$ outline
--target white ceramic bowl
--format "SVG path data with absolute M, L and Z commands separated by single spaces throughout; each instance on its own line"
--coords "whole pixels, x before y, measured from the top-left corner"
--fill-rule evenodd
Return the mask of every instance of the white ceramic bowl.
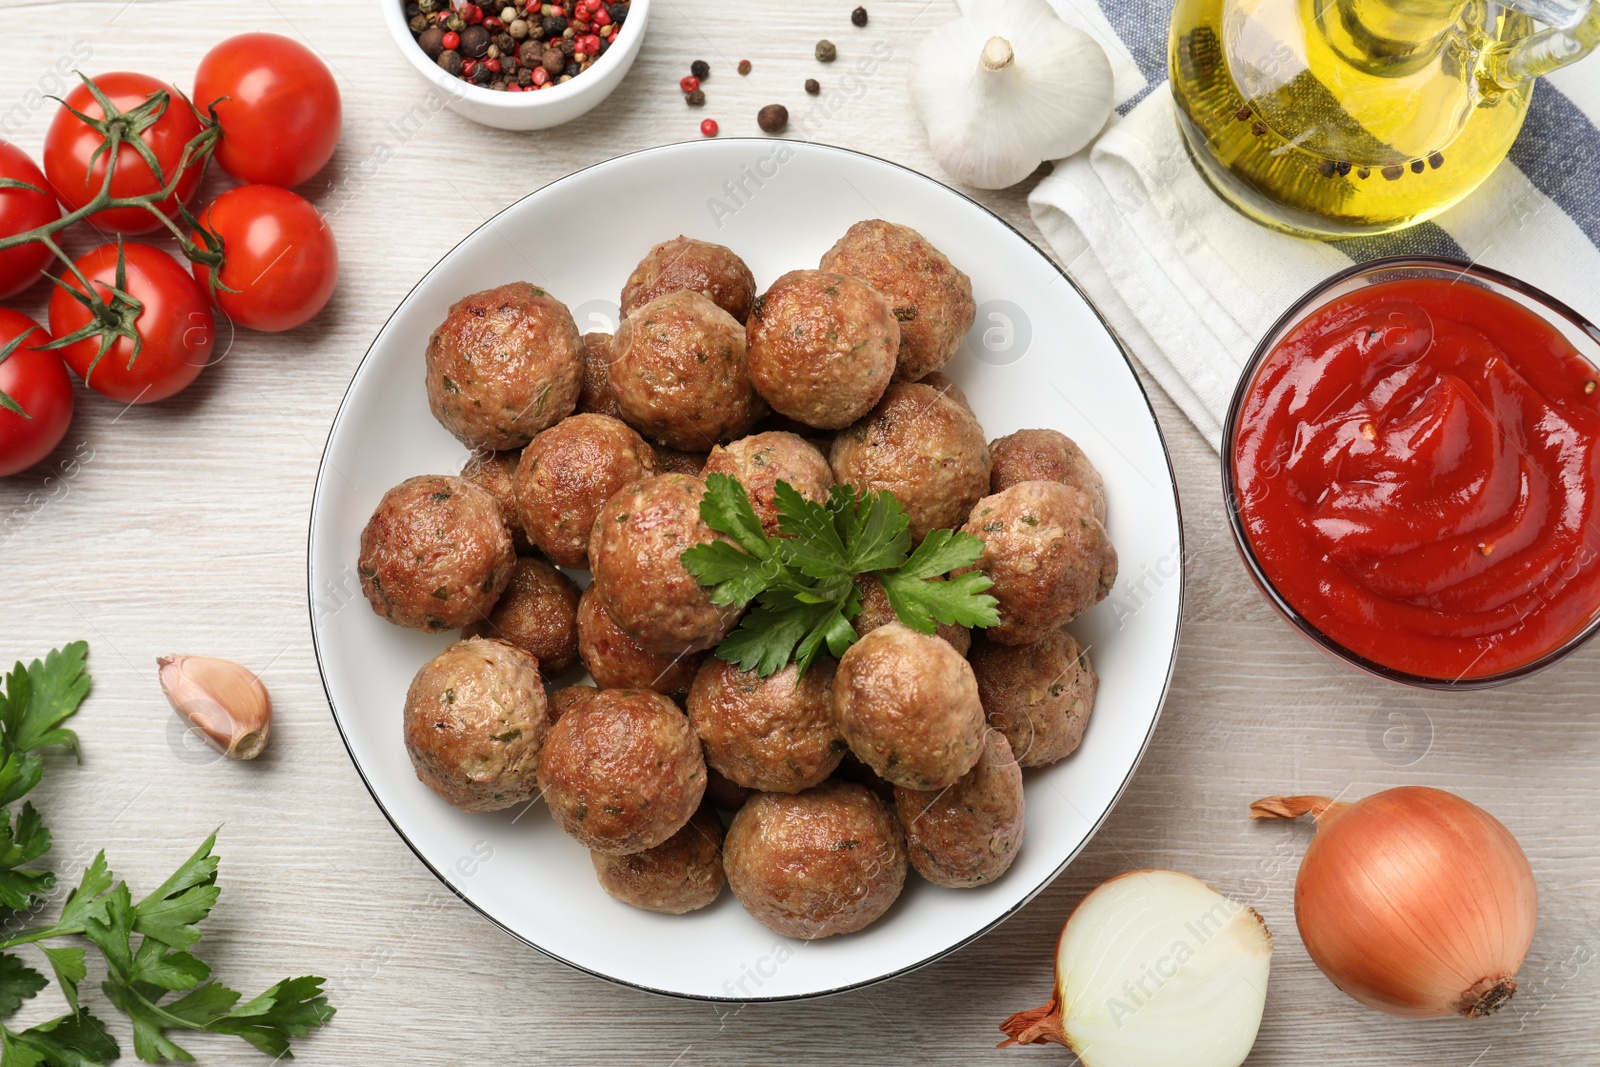
M 594 974 L 654 991 L 707 999 L 756 1000 L 816 996 L 873 982 L 933 961 L 995 926 L 1050 883 L 1104 821 L 1142 755 L 1163 701 L 1177 646 L 1183 558 L 1176 492 L 1161 436 L 1137 377 L 1104 323 L 1061 271 L 1024 238 L 978 204 L 925 176 L 862 154 L 779 139 L 722 139 L 664 146 L 609 161 L 552 183 L 504 210 L 457 245 L 402 300 L 354 376 L 331 430 L 313 501 L 308 559 L 313 638 L 330 704 L 353 760 L 384 812 L 422 860 L 463 899 L 527 944 Z M 566 301 L 583 331 L 615 329 L 619 288 L 650 244 L 682 234 L 726 244 L 745 258 L 762 288 L 788 269 L 811 266 L 853 222 L 880 216 L 915 227 L 972 277 L 978 321 L 947 373 L 961 386 L 990 438 L 1028 427 L 1057 427 L 1079 443 L 1103 475 L 1121 576 L 1108 599 L 1071 625 L 1101 676 L 1098 697 L 1082 748 L 1054 766 L 1025 772 L 1026 837 L 1012 869 L 991 885 L 971 890 L 941 889 L 914 877 L 885 917 L 858 933 L 803 944 L 777 936 L 750 917 L 727 891 L 711 907 L 679 918 L 639 911 L 609 898 L 598 885 L 586 850 L 559 830 L 542 803 L 483 815 L 454 810 L 417 780 L 403 742 L 400 711 L 413 673 L 456 636 L 401 630 L 370 610 L 356 576 L 359 534 L 383 492 L 413 474 L 458 472 L 468 452 L 430 416 L 423 384 L 424 345 L 453 302 L 471 292 L 524 279 Z M 585 249 L 547 272 L 549 246 Z M 741 180 L 746 192 L 735 205 L 724 190 Z M 597 218 L 587 207 L 598 197 L 613 208 Z
M 467 83 L 446 73 L 428 58 L 411 35 L 404 12 L 404 0 L 377 0 L 384 22 L 400 51 L 424 81 L 441 93 L 447 107 L 476 122 L 503 130 L 522 131 L 544 129 L 573 120 L 597 106 L 618 86 L 632 66 L 640 48 L 650 14 L 651 0 L 632 0 L 623 31 L 613 45 L 580 76 L 548 89 L 518 93 L 492 90 Z M 485 0 L 486 10 L 493 0 Z

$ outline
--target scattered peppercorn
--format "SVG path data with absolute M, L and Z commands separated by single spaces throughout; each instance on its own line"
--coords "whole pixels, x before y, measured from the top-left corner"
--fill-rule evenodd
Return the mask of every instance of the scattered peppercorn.
M 831 41 L 821 39 L 815 47 L 815 58 L 819 61 L 825 63 L 832 63 L 837 57 L 837 49 Z
M 706 98 L 703 90 L 697 88 L 685 94 L 686 103 L 690 106 L 695 107 L 700 107 L 704 106 Z
M 681 79 L 679 84 L 682 91 L 688 93 L 700 88 L 700 79 L 692 74 Z
M 1444 157 L 1441 152 L 1435 151 L 1429 155 L 1428 160 L 1429 165 L 1434 169 L 1440 168 L 1444 162 Z
M 742 59 L 737 66 L 737 70 L 740 75 L 748 75 L 752 68 L 751 62 L 747 59 Z
M 700 125 L 700 130 L 703 135 L 707 137 L 713 137 L 717 136 L 719 129 L 717 122 L 713 119 L 708 118 L 702 121 Z
M 1397 180 L 1403 176 L 1404 168 L 1399 165 L 1389 165 L 1382 168 L 1382 173 L 1385 179 L 1392 181 Z
M 851 18 L 852 24 L 857 27 L 865 27 L 868 23 L 868 14 L 865 7 L 859 6 L 852 11 Z
M 815 79 L 807 78 L 804 84 L 805 91 L 811 95 L 818 95 L 820 92 L 820 83 Z
M 1410 168 L 1413 173 L 1420 174 L 1424 172 L 1425 168 L 1425 162 L 1420 159 L 1412 161 Z
M 690 66 L 691 73 L 696 79 L 704 80 L 708 78 L 710 73 L 710 68 L 708 63 L 703 60 L 694 60 Z
M 773 134 L 781 132 L 787 125 L 789 119 L 787 108 L 780 104 L 770 104 L 761 108 L 758 113 L 758 125 L 766 133 Z

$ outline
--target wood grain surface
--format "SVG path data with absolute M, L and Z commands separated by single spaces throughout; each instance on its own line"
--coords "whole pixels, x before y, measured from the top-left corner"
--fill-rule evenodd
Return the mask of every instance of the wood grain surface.
M 592 115 L 549 133 L 506 135 L 426 107 L 426 91 L 380 26 L 375 0 L 108 0 L 104 2 L 0 2 L 0 134 L 37 153 L 52 111 L 53 69 L 148 70 L 187 88 L 203 51 L 229 33 L 265 28 L 307 41 L 335 70 L 345 103 L 344 138 L 331 166 L 304 190 L 330 214 L 344 258 L 340 290 L 311 325 L 279 336 L 240 334 L 194 387 L 168 403 L 128 410 L 83 390 L 69 439 L 41 471 L 0 481 L 0 656 L 30 658 L 71 639 L 89 640 L 96 688 L 76 721 L 85 749 L 81 768 L 56 758 L 36 799 L 55 833 L 54 862 L 74 871 L 101 846 L 117 871 L 150 888 L 219 823 L 224 893 L 201 948 L 223 977 L 252 991 L 286 974 L 326 974 L 339 1017 L 296 1048 L 306 1064 L 942 1064 L 1066 1062 L 1060 1048 L 994 1051 L 999 1020 L 1048 999 L 1054 938 L 1073 904 L 1098 881 L 1131 867 L 1177 867 L 1256 905 L 1278 946 L 1255 1065 L 1593 1064 L 1599 1028 L 1582 1006 L 1600 996 L 1599 719 L 1600 645 L 1510 690 L 1453 696 L 1424 695 L 1368 680 L 1328 662 L 1278 621 L 1249 582 L 1226 531 L 1215 455 L 1160 392 L 1150 387 L 1181 484 L 1187 542 L 1187 614 L 1172 692 L 1149 753 L 1108 824 L 1060 880 L 1003 927 L 933 966 L 886 984 L 818 1002 L 740 1008 L 658 999 L 576 973 L 511 940 L 450 895 L 405 848 L 365 791 L 334 729 L 309 643 L 305 551 L 313 480 L 332 416 L 363 351 L 396 304 L 437 258 L 496 210 L 554 178 L 621 153 L 695 136 L 702 115 L 718 118 L 725 134 L 754 135 L 760 105 L 786 102 L 811 138 L 860 149 L 937 175 L 905 92 L 906 69 L 921 33 L 954 15 L 954 0 L 869 0 L 870 28 L 849 25 L 854 0 L 658 0 L 639 62 L 621 88 Z M 1293 924 L 1292 883 L 1309 827 L 1250 824 L 1247 803 L 1270 792 L 1368 792 L 1403 782 L 1453 788 L 1497 814 L 1524 842 L 1540 882 L 1541 926 L 1515 1002 L 1490 1021 L 1399 1022 L 1364 1010 L 1332 987 L 1306 958 Z M 192 749 L 156 686 L 155 656 L 172 651 L 227 656 L 259 669 L 276 701 L 274 742 L 257 765 L 231 765 Z M 674 83 L 697 57 L 714 65 L 704 114 L 686 108 Z M 266 1062 L 229 1038 L 187 1041 L 202 1063 Z M 1022 188 L 978 198 L 1036 241 Z M 819 68 L 810 51 L 822 36 L 839 42 L 840 62 Z M 549 273 L 584 248 L 541 249 Z M 885 61 L 857 66 L 877 40 L 893 49 Z M 42 314 L 42 285 L 15 303 Z M 826 86 L 815 100 L 800 90 L 809 75 Z M 43 995 L 24 1018 L 59 1009 Z

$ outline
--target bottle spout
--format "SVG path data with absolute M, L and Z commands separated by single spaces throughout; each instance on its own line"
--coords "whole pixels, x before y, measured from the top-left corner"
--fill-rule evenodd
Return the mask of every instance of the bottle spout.
M 1600 0 L 1504 0 L 1506 6 L 1546 24 L 1545 28 L 1523 38 L 1498 43 L 1486 52 L 1483 70 L 1488 78 L 1501 87 L 1507 89 L 1581 60 L 1600 45 Z

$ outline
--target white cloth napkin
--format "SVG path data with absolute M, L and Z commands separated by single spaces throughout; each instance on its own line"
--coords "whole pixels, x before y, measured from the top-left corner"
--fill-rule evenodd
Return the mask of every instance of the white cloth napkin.
M 1592 319 L 1600 320 L 1600 59 L 1594 56 L 1545 80 L 1536 89 L 1532 111 L 1510 159 L 1467 200 L 1435 220 L 1399 234 L 1341 242 L 1318 242 L 1280 235 L 1250 221 L 1217 198 L 1195 169 L 1181 142 L 1163 69 L 1164 51 L 1151 46 L 1166 30 L 1152 21 L 1171 13 L 1164 3 L 1147 8 L 1136 0 L 1052 0 L 1062 17 L 1094 33 L 1112 55 L 1121 113 L 1089 149 L 1060 162 L 1029 196 L 1034 220 L 1062 262 L 1130 350 L 1216 448 L 1240 368 L 1274 320 L 1311 286 L 1355 261 L 1408 252 L 1453 253 L 1506 271 L 1546 290 Z

